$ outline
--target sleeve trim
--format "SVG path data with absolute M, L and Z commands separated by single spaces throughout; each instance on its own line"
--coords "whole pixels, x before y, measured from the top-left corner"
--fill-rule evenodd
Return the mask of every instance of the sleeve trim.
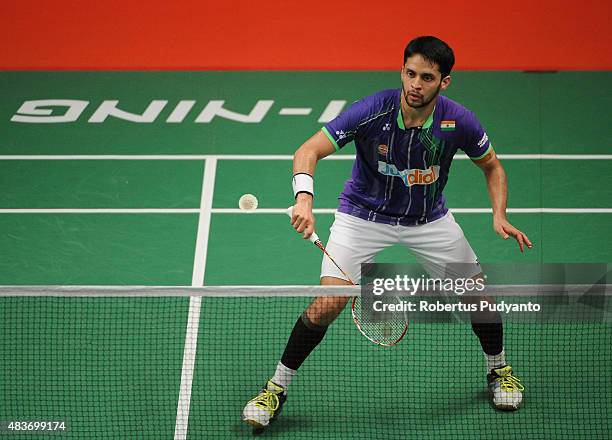
M 489 154 L 492 149 L 492 143 L 489 143 L 489 146 L 485 152 L 479 156 L 476 157 L 470 156 L 471 161 L 472 160 L 479 160 L 483 158 L 487 155 Z
M 332 143 L 336 151 L 339 151 L 340 147 L 338 145 L 336 141 L 329 132 L 327 128 L 325 126 L 321 129 L 322 131 Z

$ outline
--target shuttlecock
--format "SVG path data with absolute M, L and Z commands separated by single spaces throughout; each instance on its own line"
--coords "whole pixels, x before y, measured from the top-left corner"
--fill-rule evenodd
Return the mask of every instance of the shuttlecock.
M 252 194 L 245 194 L 240 197 L 238 204 L 240 209 L 246 211 L 253 211 L 257 208 L 258 204 L 258 199 Z

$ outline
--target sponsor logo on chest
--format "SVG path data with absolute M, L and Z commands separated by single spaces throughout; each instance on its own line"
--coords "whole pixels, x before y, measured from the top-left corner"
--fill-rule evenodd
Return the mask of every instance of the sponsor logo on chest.
M 396 166 L 382 161 L 378 161 L 378 172 L 384 175 L 402 178 L 401 179 L 408 188 L 414 185 L 429 185 L 438 180 L 440 167 L 437 165 L 433 165 L 426 169 L 414 169 L 398 170 Z
M 388 151 L 389 151 L 389 147 L 385 144 L 380 144 L 378 147 L 378 153 L 381 155 L 387 155 Z

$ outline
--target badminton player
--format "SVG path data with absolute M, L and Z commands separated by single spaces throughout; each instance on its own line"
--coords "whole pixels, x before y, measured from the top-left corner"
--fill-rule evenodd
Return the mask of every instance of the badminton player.
M 361 280 L 360 264 L 374 261 L 375 255 L 388 246 L 401 244 L 414 254 L 431 276 L 440 276 L 439 269 L 455 263 L 463 263 L 464 277 L 483 276 L 477 258 L 461 229 L 445 205 L 443 190 L 447 182 L 453 157 L 460 149 L 483 171 L 493 210 L 493 229 L 504 239 L 514 237 L 521 251 L 532 245 L 527 236 L 506 219 L 507 186 L 505 172 L 485 131 L 474 114 L 458 103 L 440 94 L 450 86 L 455 54 L 447 44 L 436 37 L 424 36 L 411 40 L 405 49 L 400 88 L 382 91 L 357 101 L 303 144 L 295 153 L 293 187 L 296 202 L 293 211 L 292 226 L 306 238 L 313 234 L 315 223 L 312 211 L 314 195 L 314 175 L 317 162 L 354 140 L 356 148 L 356 157 L 351 177 L 346 181 L 327 246 L 328 251 L 356 284 Z M 347 297 L 317 297 L 296 321 L 275 372 L 257 396 L 248 402 L 243 411 L 243 420 L 258 429 L 264 428 L 279 415 L 287 396 L 287 390 L 301 365 L 323 339 L 329 326 L 349 301 Z M 506 358 L 503 342 L 503 326 L 499 312 L 472 312 L 472 328 L 484 352 L 485 372 L 493 406 L 498 409 L 515 410 L 521 405 L 523 387 Z M 327 258 L 323 258 L 320 283 L 324 285 L 350 284 L 348 280 Z

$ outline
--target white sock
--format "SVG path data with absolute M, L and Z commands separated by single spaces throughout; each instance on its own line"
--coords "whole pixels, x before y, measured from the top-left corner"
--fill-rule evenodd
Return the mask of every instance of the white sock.
M 489 355 L 485 353 L 485 357 L 487 366 L 487 374 L 493 369 L 502 367 L 506 365 L 505 355 L 505 351 L 503 349 L 499 354 L 495 355 Z
M 282 386 L 286 390 L 290 384 L 293 378 L 297 374 L 297 370 L 293 370 L 289 368 L 284 365 L 279 361 L 274 375 L 271 380 L 273 382 L 278 385 Z

